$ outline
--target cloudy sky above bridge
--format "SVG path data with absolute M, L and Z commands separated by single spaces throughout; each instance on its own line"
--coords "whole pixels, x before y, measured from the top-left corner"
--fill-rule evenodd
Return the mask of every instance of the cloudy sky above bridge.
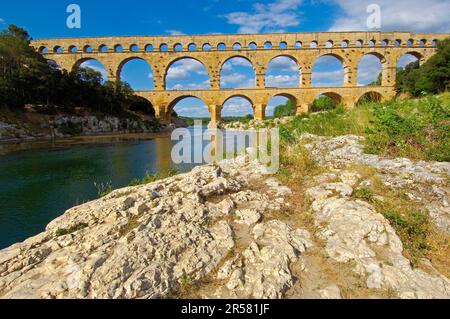
M 368 4 L 378 4 L 381 9 L 381 28 L 372 31 L 450 32 L 450 22 L 447 15 L 450 10 L 450 0 L 255 0 L 178 0 L 160 1 L 138 0 L 116 1 L 98 0 L 94 1 L 82 0 L 61 1 L 47 0 L 34 1 L 28 0 L 0 1 L 0 29 L 12 23 L 25 27 L 34 38 L 96 36 L 184 34 L 243 33 L 338 31 L 354 31 L 367 30 Z M 188 89 L 209 88 L 209 75 L 202 65 L 192 60 L 181 60 L 171 67 L 167 79 L 168 89 Z M 280 58 L 271 62 L 266 79 L 267 86 L 276 87 L 296 87 L 300 81 L 300 72 L 294 62 L 286 58 Z M 221 74 L 221 87 L 252 87 L 254 83 L 253 68 L 245 59 L 230 60 L 224 67 Z M 317 86 L 329 85 L 340 86 L 343 81 L 343 68 L 339 61 L 326 57 L 318 61 L 313 72 L 313 84 Z M 144 62 L 135 60 L 128 63 L 123 70 L 122 79 L 130 83 L 134 89 L 147 89 L 152 87 L 152 68 Z M 357 83 L 364 85 L 376 80 L 381 68 L 380 62 L 375 57 L 365 57 L 361 63 Z M 182 100 L 175 110 L 186 115 L 207 116 L 208 112 L 202 102 L 191 100 Z M 82 22 L 81 29 L 69 29 L 66 25 L 67 14 L 65 9 L 70 2 L 80 5 Z M 228 102 L 224 112 L 225 115 L 241 115 L 252 111 L 246 100 L 235 99 Z M 283 98 L 274 98 L 269 107 L 269 115 L 276 105 L 284 102 Z M 403 66 L 415 59 L 405 55 L 398 65 Z M 100 63 L 92 62 L 87 65 L 105 73 Z

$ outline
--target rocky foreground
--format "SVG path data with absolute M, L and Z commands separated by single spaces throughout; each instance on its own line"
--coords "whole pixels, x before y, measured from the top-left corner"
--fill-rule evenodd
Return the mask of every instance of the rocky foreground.
M 302 140 L 321 169 L 319 173 L 304 177 L 302 190 L 286 187 L 256 162 L 243 162 L 245 158 L 195 168 L 191 172 L 146 185 L 118 190 L 101 199 L 71 209 L 48 225 L 45 232 L 0 252 L 0 298 L 176 298 L 180 297 L 219 298 L 450 298 L 450 281 L 427 260 L 422 260 L 422 267 L 413 267 L 405 256 L 403 244 L 385 217 L 370 203 L 353 196 L 356 189 L 371 182 L 354 167 L 359 164 L 372 168 L 387 188 L 409 188 L 408 195 L 428 209 L 435 225 L 448 234 L 450 219 L 448 178 L 450 174 L 450 163 L 415 163 L 405 159 L 388 160 L 364 154 L 360 138 L 353 136 L 327 138 L 305 135 Z

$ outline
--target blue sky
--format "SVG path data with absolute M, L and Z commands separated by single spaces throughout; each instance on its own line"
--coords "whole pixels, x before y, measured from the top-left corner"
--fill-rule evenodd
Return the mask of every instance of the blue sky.
M 190 0 L 145 1 L 141 0 L 113 1 L 97 0 L 93 1 L 81 0 L 62 1 L 58 0 L 16 0 L 0 2 L 0 29 L 12 23 L 26 28 L 34 38 L 137 35 L 238 33 L 297 32 L 330 31 L 352 31 L 367 30 L 366 21 L 369 14 L 366 11 L 368 4 L 375 3 L 380 5 L 382 22 L 381 28 L 374 31 L 450 32 L 450 23 L 448 17 L 450 10 L 450 0 L 291 0 Z M 202 65 L 192 60 L 182 60 L 171 66 L 167 80 L 167 89 L 209 88 L 209 77 Z M 294 62 L 284 57 L 272 62 L 267 75 L 267 86 L 296 87 L 300 80 L 299 72 Z M 235 59 L 229 62 L 222 71 L 221 87 L 250 87 L 254 85 L 254 76 L 252 67 L 244 60 Z M 343 80 L 343 72 L 341 64 L 331 58 L 325 57 L 318 62 L 313 71 L 313 84 L 317 86 L 326 85 L 341 85 Z M 153 88 L 151 67 L 142 61 L 135 60 L 126 64 L 122 73 L 122 79 L 130 83 L 134 89 L 149 89 Z M 367 57 L 361 62 L 358 83 L 363 85 L 375 80 L 381 67 L 378 60 L 373 57 Z M 201 101 L 186 98 L 177 105 L 176 110 L 183 115 L 208 116 L 207 108 Z M 253 112 L 247 101 L 237 98 L 227 102 L 222 115 L 242 115 Z M 69 29 L 66 25 L 67 14 L 66 9 L 70 3 L 78 4 L 81 8 L 81 29 Z M 269 105 L 268 114 L 272 113 L 275 106 L 286 101 L 282 98 L 274 98 Z M 412 57 L 403 57 L 399 66 L 403 66 L 412 61 Z M 86 65 L 101 70 L 102 66 L 98 63 L 92 62 Z

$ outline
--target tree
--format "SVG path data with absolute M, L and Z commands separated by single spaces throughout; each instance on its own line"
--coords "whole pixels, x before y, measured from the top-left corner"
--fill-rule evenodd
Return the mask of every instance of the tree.
M 289 99 L 286 104 L 282 105 L 280 105 L 275 108 L 274 115 L 276 118 L 280 118 L 290 116 L 292 116 L 296 114 L 295 110 L 291 101 Z
M 0 33 L 0 106 L 18 110 L 27 104 L 40 105 L 55 110 L 59 107 L 66 111 L 70 111 L 77 107 L 83 107 L 97 112 L 112 113 L 118 113 L 128 108 L 134 102 L 136 97 L 130 86 L 126 82 L 109 83 L 103 83 L 101 73 L 89 68 L 75 68 L 70 72 L 61 69 L 52 61 L 48 60 L 34 49 L 30 44 L 31 39 L 27 31 L 14 25 L 10 25 L 8 29 Z
M 409 93 L 414 96 L 418 96 L 423 93 L 436 94 L 444 91 L 448 89 L 450 85 L 450 38 L 437 43 L 437 53 L 421 66 L 420 67 L 418 61 L 408 65 L 404 70 L 399 70 L 397 78 L 397 92 L 404 92 Z

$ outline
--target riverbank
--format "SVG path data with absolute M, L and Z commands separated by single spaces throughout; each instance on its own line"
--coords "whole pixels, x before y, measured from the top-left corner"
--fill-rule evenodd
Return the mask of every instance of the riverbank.
M 257 162 L 242 162 L 243 158 L 195 168 L 190 172 L 145 185 L 120 189 L 102 198 L 71 209 L 48 225 L 45 232 L 0 252 L 0 298 L 177 298 L 181 297 L 222 298 L 450 298 L 450 283 L 448 279 L 448 179 L 450 172 L 450 163 L 415 162 L 404 159 L 386 159 L 364 154 L 360 138 L 353 136 L 331 138 L 303 135 L 302 146 L 312 156 L 309 170 L 301 170 L 302 176 L 291 174 L 286 178 L 286 166 L 276 175 L 271 175 Z M 427 254 L 419 258 L 411 253 L 411 244 L 391 218 L 380 210 L 380 203 L 390 203 L 401 190 L 407 203 L 432 212 L 428 232 L 434 236 L 426 239 L 432 246 Z
M 160 125 L 158 121 L 153 117 L 128 113 L 124 112 L 123 116 L 113 116 L 105 114 L 92 114 L 85 110 L 80 110 L 73 114 L 63 114 L 51 115 L 40 113 L 33 111 L 20 111 L 16 112 L 4 111 L 0 114 L 0 144 L 47 141 L 58 141 L 80 137 L 85 139 L 109 137 L 114 136 L 129 136 L 147 134 L 165 133 L 171 131 L 177 127 L 186 127 L 184 121 L 179 119 L 174 119 L 173 124 L 165 125 Z

